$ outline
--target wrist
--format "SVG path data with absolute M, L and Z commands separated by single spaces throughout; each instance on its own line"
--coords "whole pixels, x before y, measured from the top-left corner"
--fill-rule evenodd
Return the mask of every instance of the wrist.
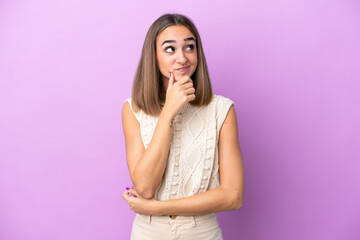
M 159 119 L 161 118 L 162 119 L 166 122 L 170 124 L 173 120 L 176 117 L 174 116 L 170 113 L 168 112 L 166 107 L 164 107 L 160 114 Z
M 150 215 L 154 215 L 158 216 L 163 215 L 162 212 L 163 212 L 162 210 L 162 206 L 161 201 L 155 200 L 153 201 L 153 205 L 151 209 L 153 209 L 152 214 Z

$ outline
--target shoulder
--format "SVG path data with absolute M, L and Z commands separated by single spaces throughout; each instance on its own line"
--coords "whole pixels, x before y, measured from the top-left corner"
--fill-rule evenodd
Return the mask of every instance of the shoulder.
M 131 98 L 127 98 L 124 103 L 122 109 L 122 115 L 123 121 L 127 119 L 130 120 L 135 120 L 139 121 L 139 114 L 141 113 L 134 111 L 132 103 Z
M 226 97 L 219 95 L 213 95 L 213 97 L 212 101 L 217 105 L 229 105 L 230 103 L 230 106 L 235 104 L 232 100 Z
M 216 124 L 217 138 L 218 138 L 223 125 L 229 114 L 232 115 L 231 113 L 235 111 L 234 110 L 232 106 L 234 105 L 234 102 L 230 99 L 226 97 L 219 95 L 214 95 L 212 100 L 214 105 L 215 114 Z
M 129 115 L 132 111 L 131 102 L 131 98 L 127 98 L 124 103 L 122 109 L 122 113 L 123 117 L 125 115 Z
M 212 100 L 215 107 L 216 118 L 222 120 L 225 118 L 230 108 L 236 104 L 230 99 L 226 97 L 219 95 L 213 95 L 213 100 Z

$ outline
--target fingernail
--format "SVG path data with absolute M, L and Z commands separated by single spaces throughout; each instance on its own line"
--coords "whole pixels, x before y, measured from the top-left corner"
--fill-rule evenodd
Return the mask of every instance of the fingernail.
M 171 76 L 171 71 L 170 73 L 170 78 Z
M 126 187 L 126 190 L 130 190 L 130 188 L 128 187 Z

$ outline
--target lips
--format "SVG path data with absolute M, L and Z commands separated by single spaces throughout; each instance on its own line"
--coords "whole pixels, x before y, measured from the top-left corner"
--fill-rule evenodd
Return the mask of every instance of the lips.
M 190 67 L 188 66 L 186 67 L 184 67 L 176 69 L 177 70 L 181 72 L 187 72 L 188 71 Z

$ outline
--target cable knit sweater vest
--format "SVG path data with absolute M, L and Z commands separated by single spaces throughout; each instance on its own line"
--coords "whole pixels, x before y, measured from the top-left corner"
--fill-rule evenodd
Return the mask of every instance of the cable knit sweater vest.
M 234 103 L 229 99 L 215 94 L 210 104 L 202 107 L 198 107 L 186 104 L 175 118 L 173 124 L 173 132 L 167 165 L 163 178 L 155 192 L 155 198 L 160 201 L 187 197 L 201 193 L 219 186 L 219 179 L 218 142 L 220 130 L 223 123 L 230 108 Z M 149 146 L 157 123 L 158 117 L 150 116 L 141 111 L 133 112 L 140 125 L 141 136 L 145 149 Z M 127 99 L 131 107 L 131 99 Z

